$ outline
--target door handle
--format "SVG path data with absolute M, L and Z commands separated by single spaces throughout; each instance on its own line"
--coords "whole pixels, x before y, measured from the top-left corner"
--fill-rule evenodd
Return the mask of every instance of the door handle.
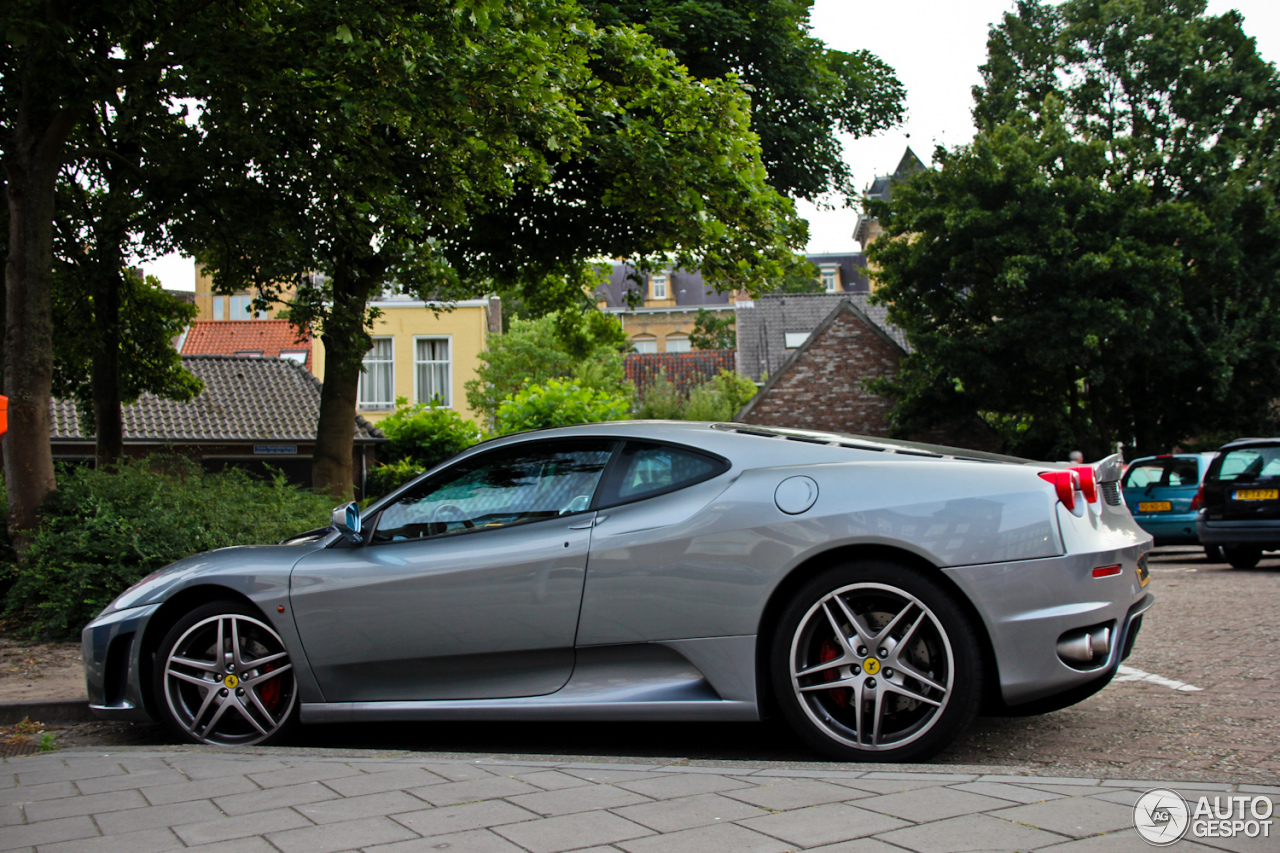
M 577 530 L 590 529 L 607 519 L 607 516 L 602 516 L 598 515 L 590 519 L 570 525 L 568 529 Z

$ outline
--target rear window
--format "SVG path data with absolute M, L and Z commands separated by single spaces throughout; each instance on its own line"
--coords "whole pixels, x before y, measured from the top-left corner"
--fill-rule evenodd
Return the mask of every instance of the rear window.
M 1197 485 L 1199 481 L 1199 471 L 1198 460 L 1194 458 L 1165 458 L 1136 463 L 1126 474 L 1123 488 L 1145 488 L 1151 486 L 1182 486 Z
M 1240 448 L 1223 453 L 1218 460 L 1216 479 L 1222 481 L 1250 480 L 1274 477 L 1280 477 L 1280 446 Z
M 600 504 L 604 506 L 633 501 L 691 486 L 717 475 L 729 467 L 726 461 L 692 449 L 673 445 L 633 441 L 627 443 L 617 461 L 617 468 L 605 487 Z

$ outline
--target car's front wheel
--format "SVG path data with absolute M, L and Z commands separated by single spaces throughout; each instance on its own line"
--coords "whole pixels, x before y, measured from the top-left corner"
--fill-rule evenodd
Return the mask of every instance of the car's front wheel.
M 1261 559 L 1262 553 L 1261 549 L 1236 546 L 1228 546 L 1223 548 L 1225 559 L 1233 568 L 1246 569 L 1255 567 Z
M 967 728 L 977 712 L 982 693 L 983 665 L 976 627 L 948 589 L 921 570 L 886 562 L 865 562 L 827 569 L 805 585 L 783 613 L 773 640 L 771 663 L 774 690 L 785 716 L 800 735 L 821 753 L 842 760 L 891 762 L 924 760 L 947 746 Z
M 184 740 L 215 745 L 252 745 L 279 741 L 297 718 L 297 686 L 291 662 L 281 637 L 252 609 L 236 602 L 222 601 L 201 606 L 180 619 L 162 640 L 155 659 L 154 679 L 156 703 L 170 729 Z

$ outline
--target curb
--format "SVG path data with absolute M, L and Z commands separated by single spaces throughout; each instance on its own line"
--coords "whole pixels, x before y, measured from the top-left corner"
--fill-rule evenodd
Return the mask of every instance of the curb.
M 97 719 L 89 709 L 87 696 L 86 698 L 63 700 L 41 700 L 0 703 L 0 725 L 13 725 L 25 719 L 52 724 L 67 724 L 89 722 Z

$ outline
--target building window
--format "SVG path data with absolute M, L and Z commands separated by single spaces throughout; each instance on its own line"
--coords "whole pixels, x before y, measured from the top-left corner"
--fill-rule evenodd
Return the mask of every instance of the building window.
M 372 409 L 390 409 L 394 407 L 394 376 L 393 337 L 373 338 L 373 347 L 365 354 L 359 383 L 358 400 L 361 408 Z
M 663 300 L 668 298 L 668 276 L 664 275 L 654 275 L 650 278 L 652 298 L 655 300 Z
M 254 357 L 259 358 L 263 357 L 263 351 L 236 351 L 235 355 L 242 357 Z
M 260 315 L 254 315 L 252 308 L 253 297 L 250 295 L 234 295 L 230 297 L 231 303 L 230 319 L 237 320 L 242 320 L 257 319 Z
M 686 335 L 680 334 L 671 335 L 666 338 L 666 352 L 671 353 L 683 353 L 691 351 L 690 339 Z
M 213 320 L 217 321 L 221 321 L 225 319 L 226 308 L 225 303 L 225 297 L 216 294 L 212 299 Z
M 652 354 L 657 353 L 657 343 L 656 338 L 639 338 L 632 341 L 635 353 L 644 354 Z
M 308 355 L 307 350 L 290 350 L 288 351 L 281 351 L 280 356 L 281 359 L 289 360 L 297 363 L 305 365 Z
M 451 388 L 450 341 L 446 338 L 417 338 L 415 342 L 415 392 L 417 402 L 434 402 L 444 406 L 451 406 Z
M 803 345 L 809 337 L 810 332 L 784 332 L 785 342 L 785 349 L 795 349 Z
M 820 274 L 820 280 L 825 293 L 833 293 L 837 292 L 839 283 L 838 268 L 834 266 L 821 267 Z

